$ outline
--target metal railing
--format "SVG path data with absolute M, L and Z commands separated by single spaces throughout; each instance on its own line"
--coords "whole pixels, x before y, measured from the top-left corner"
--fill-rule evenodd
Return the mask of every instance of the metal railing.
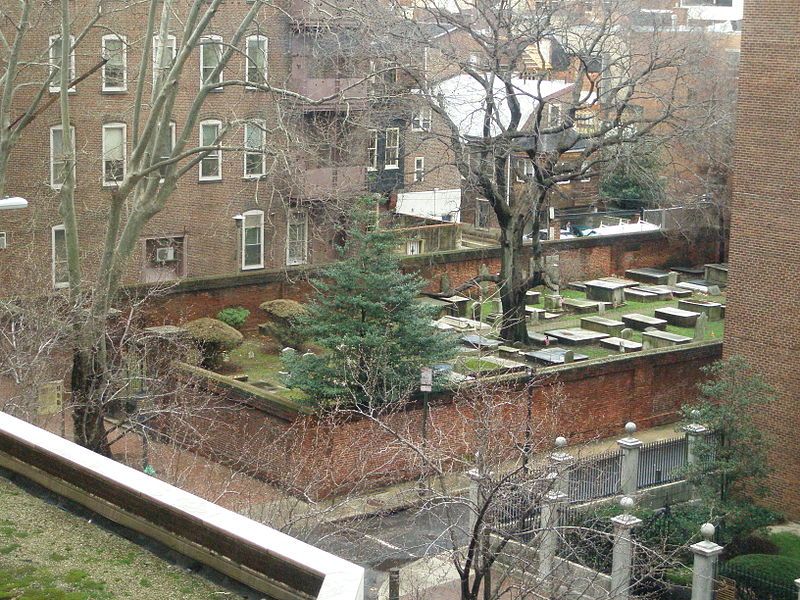
M 642 445 L 640 451 L 637 478 L 637 489 L 642 489 L 677 481 L 683 478 L 683 469 L 687 463 L 688 455 L 688 441 L 685 435 L 675 438 L 657 441 Z
M 568 497 L 571 502 L 581 502 L 613 496 L 619 493 L 621 478 L 621 454 L 619 450 L 614 450 L 603 454 L 590 457 L 578 461 L 570 468 L 569 475 Z

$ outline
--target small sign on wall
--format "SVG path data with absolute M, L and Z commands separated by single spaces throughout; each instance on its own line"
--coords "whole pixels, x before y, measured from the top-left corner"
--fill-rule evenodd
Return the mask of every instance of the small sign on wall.
M 429 367 L 422 367 L 420 374 L 420 392 L 432 392 L 433 369 Z

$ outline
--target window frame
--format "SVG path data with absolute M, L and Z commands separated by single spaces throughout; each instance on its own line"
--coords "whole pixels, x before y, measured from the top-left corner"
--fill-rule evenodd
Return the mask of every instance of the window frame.
M 60 34 L 49 35 L 48 60 L 49 69 L 48 76 L 52 74 L 57 67 L 55 62 L 60 56 L 60 43 L 56 47 L 56 41 L 62 39 Z M 73 81 L 76 77 L 75 37 L 70 34 L 69 76 L 69 80 Z M 55 78 L 48 84 L 49 91 L 55 93 L 60 92 L 60 81 Z M 71 86 L 68 90 L 68 93 L 73 93 L 77 91 L 75 87 Z
M 412 119 L 411 130 L 417 132 L 430 132 L 432 127 L 432 107 L 424 107 L 412 114 Z
M 419 183 L 424 182 L 425 178 L 425 156 L 415 156 L 414 160 L 413 183 Z
M 64 237 L 65 253 L 66 251 L 66 241 L 65 226 L 61 223 L 60 225 L 51 226 L 51 276 L 52 284 L 54 289 L 61 289 L 68 288 L 70 284 L 69 280 L 68 263 L 67 264 L 67 277 L 66 281 L 57 281 L 56 274 L 57 274 L 56 265 L 56 232 L 64 232 Z
M 159 157 L 159 161 L 170 157 L 174 149 L 176 142 L 176 138 L 177 126 L 175 121 L 169 121 L 170 140 L 171 146 L 169 156 L 161 155 Z M 166 179 L 163 176 L 163 171 L 159 169 L 160 178 L 160 182 L 162 182 Z
M 245 81 L 248 83 L 266 83 L 269 70 L 268 64 L 269 50 L 269 38 L 261 34 L 256 34 L 247 36 L 245 46 Z M 261 76 L 264 80 L 261 82 L 255 82 L 250 79 L 251 64 L 250 45 L 251 41 L 263 42 L 264 67 Z M 246 86 L 246 89 L 258 89 L 256 86 Z
M 243 132 L 244 136 L 243 153 L 243 177 L 246 179 L 258 179 L 263 178 L 266 174 L 266 137 L 265 122 L 260 119 L 248 121 L 244 123 Z M 261 136 L 261 144 L 260 151 L 254 151 L 248 145 L 248 129 L 251 127 L 257 127 Z M 261 168 L 259 173 L 248 173 L 248 155 L 260 154 L 261 160 Z
M 153 36 L 153 42 L 152 46 L 153 58 L 152 62 L 153 68 L 153 86 L 156 85 L 159 72 L 161 68 L 157 61 L 159 48 L 160 36 L 157 34 Z M 172 34 L 167 34 L 167 47 L 172 49 L 172 64 L 176 60 L 178 51 L 177 37 Z
M 54 131 L 63 131 L 63 127 L 60 125 L 56 125 L 49 128 L 50 157 L 50 187 L 54 190 L 59 191 L 63 185 L 63 183 L 55 183 L 54 152 Z M 75 156 L 76 141 L 75 136 L 75 127 L 70 125 L 73 157 Z M 73 176 L 75 176 L 76 165 L 77 161 L 73 165 Z M 62 134 L 62 148 L 63 146 L 63 132 Z
M 308 247 L 309 243 L 308 234 L 308 211 L 303 209 L 291 209 L 287 215 L 286 252 L 286 266 L 292 266 L 308 264 Z M 299 214 L 303 214 L 303 220 L 302 224 L 304 234 L 303 236 L 302 259 L 291 259 L 291 252 L 292 242 L 290 238 L 290 233 L 292 225 L 298 223 L 293 223 L 293 218 Z
M 101 90 L 104 92 L 127 92 L 127 41 L 126 36 L 115 34 L 106 34 L 101 39 L 101 55 L 108 60 L 107 45 L 108 40 L 119 41 L 121 44 L 120 56 L 122 57 L 122 86 L 113 86 L 107 85 L 107 71 L 108 61 L 102 66 L 101 81 Z
M 102 151 L 101 155 L 102 169 L 102 183 L 103 187 L 117 187 L 124 179 L 127 172 L 127 125 L 123 122 L 111 122 L 102 124 Z M 108 180 L 106 177 L 106 163 L 107 159 L 106 155 L 108 150 L 106 146 L 106 129 L 121 129 L 122 133 L 122 177 L 118 180 Z
M 399 169 L 400 147 L 400 127 L 393 127 L 391 128 L 387 128 L 385 132 L 384 155 L 384 169 L 387 170 Z M 396 145 L 389 146 L 389 140 L 390 132 L 394 132 L 396 136 Z M 391 163 L 388 159 L 390 148 L 395 151 L 394 159 Z
M 244 271 L 264 268 L 264 210 L 251 210 L 242 213 L 241 248 L 241 270 Z M 259 259 L 258 264 L 254 264 L 250 265 L 246 264 L 247 250 L 248 246 L 246 233 L 248 229 L 252 229 L 256 227 L 259 231 Z M 259 225 L 255 227 L 247 227 L 247 217 L 259 217 Z M 255 244 L 250 244 L 250 246 L 255 246 Z
M 221 61 L 224 50 L 224 44 L 222 36 L 214 34 L 203 35 L 198 41 L 200 56 L 199 60 L 200 74 L 200 82 L 201 86 L 209 84 L 218 84 L 224 80 L 223 74 L 224 68 L 219 71 L 218 76 L 218 80 L 213 82 L 205 80 L 204 71 L 208 69 L 205 65 L 206 51 L 209 48 L 219 47 L 218 63 L 209 71 L 213 72 Z M 222 91 L 224 88 L 214 86 L 213 91 Z
M 368 131 L 369 137 L 367 149 L 368 153 L 367 162 L 367 171 L 378 171 L 378 146 L 379 148 L 378 139 L 379 137 L 377 129 L 369 129 Z
M 0 251 L 9 249 L 8 248 L 8 236 L 7 232 L 3 231 L 0 231 Z
M 198 162 L 198 181 L 204 182 L 209 181 L 222 181 L 222 149 L 218 147 L 215 151 L 211 151 Z M 199 122 L 199 137 L 200 147 L 204 146 L 203 127 L 209 125 L 215 125 L 217 128 L 216 140 L 220 139 L 222 128 L 222 121 L 218 119 L 206 119 Z M 218 169 L 218 174 L 213 176 L 203 175 L 203 167 L 204 161 L 216 158 Z

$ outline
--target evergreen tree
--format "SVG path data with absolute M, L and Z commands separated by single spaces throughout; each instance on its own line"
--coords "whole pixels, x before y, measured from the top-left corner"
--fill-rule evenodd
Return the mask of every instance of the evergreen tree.
M 299 334 L 323 350 L 315 354 L 287 352 L 284 361 L 288 371 L 287 384 L 305 391 L 317 407 L 343 403 L 364 406 L 378 406 L 405 400 L 418 385 L 421 368 L 449 360 L 455 353 L 455 340 L 432 327 L 435 309 L 417 300 L 425 284 L 418 275 L 402 273 L 396 251 L 398 240 L 391 231 L 366 228 L 366 216 L 356 220 L 341 251 L 341 259 L 323 270 L 320 278 L 313 281 L 316 292 L 305 315 L 298 319 Z
M 602 176 L 600 184 L 600 192 L 601 196 L 613 201 L 622 209 L 638 209 L 656 206 L 663 202 L 665 193 L 663 180 L 661 174 L 663 166 L 656 153 L 645 149 L 636 153 L 625 153 L 614 160 L 613 167 Z

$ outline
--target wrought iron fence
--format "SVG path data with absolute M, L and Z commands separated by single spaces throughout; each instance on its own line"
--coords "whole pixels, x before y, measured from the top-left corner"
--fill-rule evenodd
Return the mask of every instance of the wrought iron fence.
M 686 436 L 682 436 L 674 438 L 644 444 L 640 449 L 639 462 L 637 477 L 637 489 L 647 488 L 680 480 L 683 476 L 682 470 L 687 463 L 688 449 L 688 442 Z
M 569 471 L 569 478 L 568 497 L 571 502 L 581 502 L 613 496 L 619 492 L 621 477 L 621 453 L 618 449 L 603 454 L 586 458 L 576 462 Z
M 719 566 L 720 580 L 727 583 L 728 590 L 731 586 L 730 582 L 734 582 L 735 600 L 797 600 L 798 591 L 793 582 L 779 580 L 760 573 L 756 574 L 752 570 L 728 563 L 724 563 Z

